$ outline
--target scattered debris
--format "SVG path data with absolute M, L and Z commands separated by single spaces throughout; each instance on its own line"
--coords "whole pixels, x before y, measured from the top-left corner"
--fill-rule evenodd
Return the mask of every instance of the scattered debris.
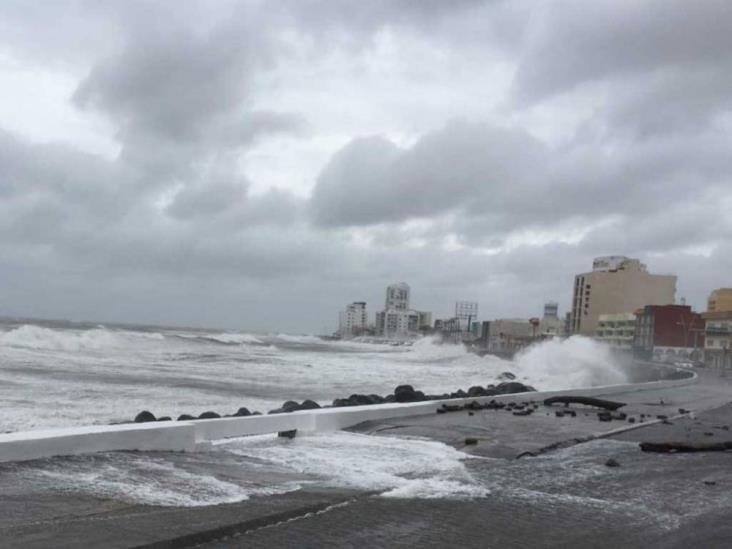
M 592 397 L 574 396 L 555 396 L 544 400 L 544 406 L 550 406 L 556 403 L 568 405 L 571 404 L 580 404 L 602 408 L 607 410 L 614 411 L 626 405 L 625 403 L 618 402 L 600 399 Z
M 650 442 L 641 442 L 639 446 L 641 450 L 645 452 L 664 453 L 683 453 L 698 452 L 725 451 L 732 450 L 732 441 L 727 442 L 713 443 L 703 443 L 697 444 L 678 442 L 664 442 L 660 443 Z
M 297 429 L 293 429 L 291 430 L 279 431 L 277 435 L 278 437 L 291 439 L 295 438 L 297 433 Z
M 609 422 L 613 420 L 612 415 L 610 412 L 604 411 L 606 412 L 598 412 L 597 415 L 599 421 L 604 422 Z

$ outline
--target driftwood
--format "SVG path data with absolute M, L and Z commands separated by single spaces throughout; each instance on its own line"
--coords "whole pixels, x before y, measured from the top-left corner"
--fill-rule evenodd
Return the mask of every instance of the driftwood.
M 640 449 L 645 452 L 664 453 L 679 453 L 702 452 L 722 452 L 732 450 L 732 441 L 727 442 L 711 443 L 701 443 L 697 444 L 681 442 L 663 442 L 659 443 L 651 442 L 640 442 Z
M 555 403 L 564 404 L 580 404 L 602 408 L 613 411 L 627 404 L 624 403 L 606 400 L 591 397 L 577 396 L 556 396 L 544 399 L 544 406 L 550 406 Z

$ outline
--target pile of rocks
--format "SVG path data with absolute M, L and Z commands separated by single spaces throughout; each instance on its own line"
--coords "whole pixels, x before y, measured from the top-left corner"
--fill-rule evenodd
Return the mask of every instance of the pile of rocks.
M 382 396 L 375 394 L 361 394 L 355 393 L 345 398 L 335 398 L 329 407 L 339 407 L 373 405 L 388 403 L 404 403 L 457 398 L 469 398 L 530 392 L 537 391 L 532 387 L 516 381 L 504 381 L 497 385 L 479 386 L 472 386 L 466 391 L 460 389 L 454 392 L 437 395 L 428 395 L 407 384 L 397 386 L 391 395 Z M 315 401 L 309 399 L 299 403 L 290 399 L 277 408 L 269 411 L 268 414 L 288 413 L 303 410 L 318 409 L 322 407 Z M 178 417 L 178 421 L 186 421 L 202 419 L 213 419 L 223 417 L 243 417 L 251 415 L 260 415 L 260 412 L 251 412 L 246 408 L 242 407 L 234 414 L 222 416 L 214 411 L 207 411 L 197 416 L 183 414 Z M 137 423 L 172 420 L 168 416 L 157 418 L 148 410 L 138 413 L 134 420 Z M 505 372 L 499 378 L 504 379 L 512 379 L 513 374 Z

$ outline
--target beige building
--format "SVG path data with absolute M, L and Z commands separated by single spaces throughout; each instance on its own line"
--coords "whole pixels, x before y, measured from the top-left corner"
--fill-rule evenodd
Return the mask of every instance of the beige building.
M 704 362 L 710 367 L 722 369 L 732 369 L 732 311 L 713 311 L 701 314 L 705 322 L 704 343 Z
M 623 349 L 630 350 L 632 349 L 636 328 L 636 317 L 635 313 L 619 313 L 617 314 L 601 314 L 598 318 L 598 327 L 596 333 L 596 339 L 605 343 Z
M 719 312 L 732 311 L 732 288 L 720 288 L 711 292 L 711 293 L 708 299 L 708 303 L 707 312 Z
M 625 313 L 637 310 L 647 305 L 663 305 L 675 303 L 676 282 L 677 277 L 673 275 L 657 275 L 648 273 L 645 265 L 638 260 L 620 256 L 607 256 L 594 259 L 592 272 L 576 275 L 574 284 L 571 327 L 572 333 L 590 336 L 596 335 L 600 315 Z

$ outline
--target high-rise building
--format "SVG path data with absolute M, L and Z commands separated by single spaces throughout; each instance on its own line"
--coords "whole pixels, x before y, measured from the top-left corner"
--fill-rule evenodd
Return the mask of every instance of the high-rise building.
M 386 291 L 385 310 L 409 310 L 410 294 L 410 287 L 404 282 L 388 285 Z
M 410 310 L 410 287 L 404 282 L 388 285 L 386 290 L 385 309 L 376 314 L 376 332 L 380 335 L 392 339 L 405 339 L 419 335 L 421 327 L 431 324 L 431 312 Z
M 645 265 L 638 260 L 620 256 L 607 256 L 594 259 L 592 272 L 575 275 L 572 308 L 572 319 L 571 323 L 572 333 L 590 336 L 594 336 L 598 327 L 598 322 L 600 314 L 613 314 L 633 312 L 648 305 L 662 305 L 675 304 L 676 275 L 658 275 L 648 273 Z
M 346 310 L 339 312 L 339 326 L 338 335 L 345 338 L 361 335 L 367 329 L 368 323 L 368 319 L 366 307 L 366 302 L 355 302 L 346 306 Z
M 711 292 L 708 301 L 707 312 L 721 312 L 732 311 L 732 288 L 720 288 Z
M 558 319 L 558 303 L 554 302 L 548 302 L 544 304 L 544 308 L 543 319 Z

